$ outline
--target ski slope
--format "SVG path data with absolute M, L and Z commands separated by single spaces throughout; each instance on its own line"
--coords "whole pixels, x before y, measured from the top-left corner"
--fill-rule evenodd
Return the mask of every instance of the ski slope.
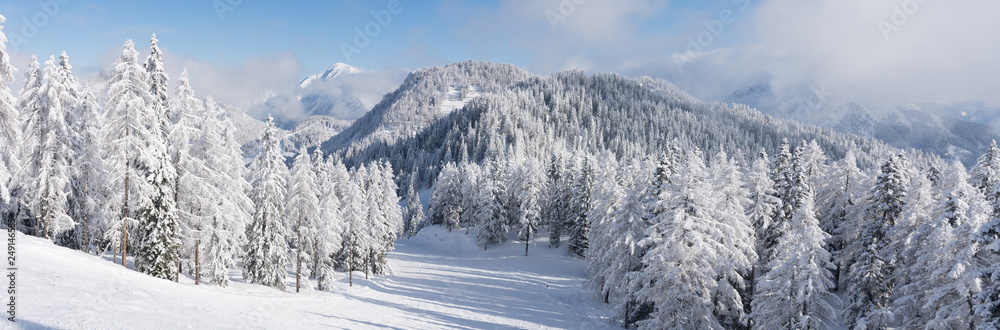
M 546 233 L 538 236 L 544 239 L 533 240 L 528 257 L 524 257 L 524 243 L 513 242 L 483 250 L 475 245 L 476 232 L 448 231 L 435 226 L 424 229 L 418 236 L 397 241 L 396 251 L 388 255 L 391 274 L 366 280 L 362 272 L 355 272 L 354 286 L 349 288 L 346 273 L 340 273 L 339 285 L 333 292 L 313 291 L 294 293 L 294 274 L 289 274 L 287 292 L 244 283 L 238 269 L 231 270 L 232 285 L 227 288 L 193 284 L 193 279 L 182 275 L 179 283 L 158 279 L 126 269 L 103 258 L 56 246 L 46 240 L 19 234 L 17 240 L 19 266 L 17 306 L 17 328 L 29 329 L 42 328 L 292 328 L 517 329 L 560 328 L 565 329 L 595 329 L 618 328 L 619 324 L 610 319 L 610 306 L 597 301 L 592 291 L 583 288 L 585 261 L 567 256 L 565 248 L 548 249 Z

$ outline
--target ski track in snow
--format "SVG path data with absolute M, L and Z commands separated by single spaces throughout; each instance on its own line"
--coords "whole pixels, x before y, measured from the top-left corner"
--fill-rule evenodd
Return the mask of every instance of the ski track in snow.
M 396 251 L 389 255 L 390 274 L 365 280 L 362 272 L 354 272 L 355 286 L 349 288 L 347 273 L 338 273 L 338 286 L 331 292 L 308 290 L 294 294 L 294 274 L 289 274 L 287 292 L 242 282 L 240 269 L 230 270 L 231 285 L 227 289 L 209 285 L 194 285 L 193 277 L 182 275 L 180 284 L 155 278 L 126 269 L 110 260 L 55 246 L 46 240 L 19 234 L 17 243 L 20 266 L 18 277 L 17 327 L 25 329 L 48 328 L 290 328 L 513 329 L 559 328 L 564 329 L 607 329 L 620 327 L 610 316 L 610 305 L 601 303 L 590 290 L 583 288 L 585 261 L 567 256 L 566 248 L 552 249 L 547 248 L 548 235 L 541 232 L 531 244 L 528 257 L 524 256 L 524 243 L 515 241 L 482 250 L 476 243 L 476 229 L 465 234 L 465 229 L 449 232 L 437 226 L 426 228 L 414 238 L 397 240 Z
M 468 87 L 464 98 L 461 97 L 458 89 L 453 85 L 445 95 L 445 99 L 440 108 L 441 113 L 446 114 L 450 113 L 465 106 L 470 101 L 481 94 L 481 89 L 477 86 L 472 86 Z

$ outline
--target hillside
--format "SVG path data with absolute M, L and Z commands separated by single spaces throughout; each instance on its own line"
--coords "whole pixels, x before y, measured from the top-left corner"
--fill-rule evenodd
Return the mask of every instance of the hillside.
M 828 128 L 769 116 L 747 106 L 699 101 L 667 82 L 648 78 L 630 78 L 612 74 L 588 74 L 578 71 L 567 71 L 545 76 L 534 76 L 521 71 L 511 71 L 525 76 L 516 82 L 518 75 L 503 75 L 456 111 L 444 112 L 439 109 L 447 100 L 448 82 L 468 78 L 471 72 L 460 68 L 475 68 L 477 72 L 500 71 L 510 67 L 500 64 L 465 62 L 438 68 L 425 69 L 411 75 L 399 89 L 389 95 L 370 113 L 342 133 L 323 143 L 323 151 L 340 154 L 350 166 L 376 159 L 390 159 L 398 173 L 416 172 L 424 182 L 430 182 L 443 162 L 467 159 L 478 161 L 491 154 L 517 153 L 546 160 L 551 155 L 569 150 L 583 149 L 595 154 L 608 150 L 621 159 L 641 158 L 664 151 L 670 144 L 685 149 L 696 147 L 710 155 L 721 149 L 746 161 L 762 149 L 774 155 L 783 138 L 793 142 L 816 140 L 826 154 L 836 161 L 850 150 L 855 150 L 862 168 L 870 168 L 887 155 L 906 151 L 920 165 L 936 160 L 919 151 L 898 149 L 875 139 L 840 133 Z M 508 85 L 500 84 L 506 81 L 516 81 Z
M 347 273 L 338 273 L 338 285 L 332 292 L 314 291 L 299 293 L 278 291 L 264 286 L 245 284 L 238 269 L 231 270 L 232 286 L 227 288 L 205 285 L 194 286 L 192 277 L 183 276 L 178 284 L 125 269 L 111 262 L 109 255 L 104 259 L 56 246 L 47 240 L 18 233 L 17 242 L 19 260 L 25 260 L 18 275 L 18 326 L 24 329 L 63 328 L 279 328 L 294 324 L 344 328 L 397 328 L 420 329 L 460 328 L 536 328 L 611 329 L 621 326 L 608 318 L 609 306 L 596 300 L 590 291 L 583 289 L 585 261 L 568 257 L 565 249 L 548 249 L 546 238 L 535 241 L 529 257 L 523 256 L 524 243 L 513 242 L 483 251 L 474 243 L 475 231 L 467 235 L 462 231 L 449 232 L 439 227 L 429 227 L 414 238 L 397 240 L 396 251 L 389 255 L 390 275 L 364 280 L 363 272 L 355 272 L 354 287 L 348 286 Z M 294 284 L 294 274 L 289 273 L 288 282 Z

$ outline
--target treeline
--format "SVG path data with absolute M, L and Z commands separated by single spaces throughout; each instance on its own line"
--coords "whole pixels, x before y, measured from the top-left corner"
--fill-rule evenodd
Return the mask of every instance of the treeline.
M 163 70 L 162 54 L 153 35 L 149 56 L 142 63 L 131 39 L 125 43 L 109 77 L 107 93 L 102 101 L 75 79 L 67 54 L 49 58 L 42 66 L 33 55 L 24 76 L 24 86 L 16 98 L 9 90 L 15 72 L 0 34 L 0 183 L 0 213 L 4 224 L 24 233 L 53 240 L 56 244 L 100 255 L 110 251 L 127 267 L 126 256 L 134 256 L 134 270 L 176 282 L 184 269 L 200 284 L 204 275 L 210 283 L 225 286 L 229 284 L 228 271 L 241 261 L 245 280 L 284 289 L 288 267 L 296 274 L 296 290 L 315 278 L 320 289 L 330 288 L 335 270 L 382 274 L 395 238 L 402 234 L 402 215 L 391 165 L 379 161 L 349 169 L 336 158 L 299 151 L 290 173 L 281 146 L 279 132 L 270 120 L 258 155 L 248 170 L 242 157 L 231 119 L 210 96 L 205 101 L 196 97 L 185 70 L 175 84 L 173 97 L 168 90 L 169 77 Z
M 622 323 L 650 329 L 679 328 L 720 329 L 835 328 L 841 321 L 851 328 L 986 328 L 1000 326 L 998 267 L 1000 258 L 1000 149 L 994 144 L 968 174 L 962 163 L 917 167 L 903 154 L 891 155 L 876 168 L 861 170 L 851 150 L 839 161 L 830 161 L 815 140 L 793 148 L 784 142 L 773 160 L 762 150 L 748 163 L 720 151 L 708 158 L 698 149 L 682 149 L 675 143 L 657 156 L 620 162 L 608 152 L 595 157 L 585 152 L 553 156 L 544 164 L 512 152 L 489 158 L 481 165 L 472 162 L 446 163 L 433 186 L 427 221 L 454 229 L 476 225 L 483 248 L 515 238 L 527 242 L 538 229 L 547 226 L 552 248 L 568 237 L 570 253 L 589 260 L 587 285 L 614 306 Z

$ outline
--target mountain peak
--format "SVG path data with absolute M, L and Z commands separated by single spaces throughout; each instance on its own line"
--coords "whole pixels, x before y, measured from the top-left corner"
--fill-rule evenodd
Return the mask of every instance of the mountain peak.
M 334 79 L 340 76 L 354 74 L 363 72 L 365 70 L 343 63 L 336 63 L 322 73 L 316 75 L 312 75 L 302 80 L 298 85 L 302 88 L 307 88 L 314 80 L 321 80 Z

